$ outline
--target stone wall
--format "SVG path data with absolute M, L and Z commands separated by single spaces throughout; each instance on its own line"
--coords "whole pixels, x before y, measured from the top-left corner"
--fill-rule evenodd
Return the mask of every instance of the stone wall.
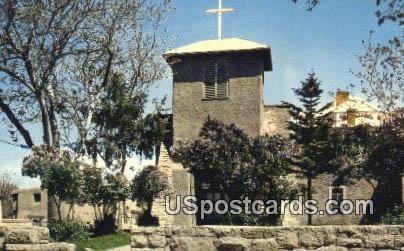
M 75 251 L 75 244 L 59 243 L 50 243 L 50 238 L 48 229 L 44 227 L 28 226 L 21 226 L 5 224 L 1 224 L 0 227 L 0 251 Z
M 161 250 L 208 251 L 212 250 L 229 251 L 245 250 L 256 251 L 287 250 L 298 250 L 302 251 L 307 250 L 339 251 L 352 250 L 358 251 L 363 250 L 404 250 L 404 226 L 342 226 L 286 227 L 245 227 L 223 226 L 180 227 L 160 228 L 132 228 L 132 251 L 143 250 Z

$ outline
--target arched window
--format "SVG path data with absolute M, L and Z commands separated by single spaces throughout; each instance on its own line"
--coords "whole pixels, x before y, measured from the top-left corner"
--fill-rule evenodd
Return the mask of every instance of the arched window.
M 205 83 L 204 98 L 207 99 L 222 99 L 227 98 L 229 94 L 228 85 L 228 79 L 229 81 L 228 72 L 228 66 L 226 62 L 222 61 L 216 62 L 210 62 L 205 65 L 204 70 L 204 85 Z

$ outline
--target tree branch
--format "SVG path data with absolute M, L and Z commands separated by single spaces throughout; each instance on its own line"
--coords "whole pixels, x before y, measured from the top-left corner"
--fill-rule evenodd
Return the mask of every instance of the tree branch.
M 27 131 L 18 119 L 14 114 L 10 108 L 9 105 L 5 104 L 2 98 L 0 96 L 0 107 L 10 121 L 20 133 L 24 139 L 25 142 L 28 147 L 31 148 L 34 146 L 32 139 L 29 132 Z

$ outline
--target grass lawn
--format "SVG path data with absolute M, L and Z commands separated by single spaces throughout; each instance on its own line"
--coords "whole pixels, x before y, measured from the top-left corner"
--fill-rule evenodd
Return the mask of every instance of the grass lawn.
M 112 248 L 129 245 L 130 243 L 130 234 L 122 232 L 118 232 L 118 233 L 98 237 L 90 238 L 87 240 L 76 242 L 76 251 L 84 251 L 85 248 L 90 248 L 94 250 L 95 251 L 101 251 L 106 250 Z

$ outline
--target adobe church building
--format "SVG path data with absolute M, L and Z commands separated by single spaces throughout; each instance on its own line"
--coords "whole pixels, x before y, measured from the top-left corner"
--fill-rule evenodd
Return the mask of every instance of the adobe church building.
M 272 70 L 271 50 L 268 46 L 237 38 L 206 40 L 168 51 L 164 55 L 173 72 L 172 117 L 172 145 L 162 145 L 158 159 L 158 165 L 169 177 L 170 182 L 175 194 L 188 195 L 194 194 L 194 179 L 181 164 L 173 162 L 170 157 L 172 149 L 178 147 L 180 143 L 192 142 L 197 139 L 201 128 L 208 116 L 219 120 L 227 124 L 233 123 L 244 130 L 252 138 L 266 133 L 271 134 L 282 132 L 287 136 L 286 123 L 289 119 L 288 108 L 283 106 L 265 106 L 263 102 L 264 73 Z M 165 201 L 161 198 L 154 203 L 153 209 L 155 215 L 159 216 L 161 225 L 168 225 L 172 224 L 185 225 L 197 224 L 195 218 L 181 214 L 176 216 L 166 215 L 164 211 Z
M 264 73 L 272 71 L 271 48 L 265 45 L 250 41 L 237 38 L 228 39 L 207 40 L 194 43 L 166 52 L 164 56 L 173 73 L 172 114 L 171 120 L 172 136 L 166 143 L 162 144 L 157 159 L 157 166 L 168 176 L 172 194 L 172 204 L 176 195 L 193 195 L 201 189 L 190 173 L 179 163 L 175 163 L 171 158 L 172 151 L 182 143 L 188 143 L 196 140 L 203 124 L 209 116 L 228 124 L 234 123 L 252 137 L 265 134 L 272 135 L 278 134 L 286 138 L 290 135 L 287 126 L 290 119 L 288 106 L 271 106 L 263 104 Z M 335 127 L 346 126 L 350 127 L 360 124 L 368 124 L 372 126 L 377 126 L 381 124 L 382 114 L 374 106 L 354 96 L 350 96 L 348 92 L 338 91 L 332 109 Z M 319 201 L 319 208 L 323 209 L 328 199 L 364 199 L 374 199 L 375 187 L 374 181 L 360 180 L 351 185 L 341 186 L 335 184 L 336 177 L 324 175 L 314 181 L 314 193 L 313 197 Z M 175 225 L 193 225 L 201 223 L 195 216 L 180 214 L 175 216 L 169 215 L 165 212 L 165 200 L 161 197 L 153 204 L 153 214 L 159 218 L 160 224 L 164 226 Z M 358 214 L 329 216 L 325 215 L 314 215 L 313 220 L 314 225 L 341 224 L 360 224 L 364 219 L 364 215 Z M 296 217 L 286 214 L 283 218 L 283 225 L 307 225 L 307 216 Z

